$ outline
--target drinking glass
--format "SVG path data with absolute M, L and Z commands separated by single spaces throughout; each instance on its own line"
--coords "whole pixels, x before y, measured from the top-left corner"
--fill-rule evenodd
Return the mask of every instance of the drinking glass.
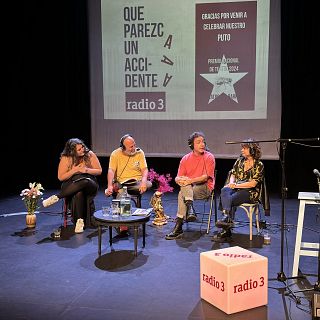
M 102 215 L 104 216 L 108 216 L 109 214 L 110 208 L 107 206 L 103 206 L 102 209 Z

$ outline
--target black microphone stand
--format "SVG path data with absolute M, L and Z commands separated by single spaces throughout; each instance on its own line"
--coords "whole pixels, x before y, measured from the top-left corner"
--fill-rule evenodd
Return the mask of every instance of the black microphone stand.
M 286 277 L 283 267 L 284 261 L 284 233 L 286 224 L 285 223 L 285 200 L 287 193 L 287 188 L 285 182 L 286 181 L 285 176 L 285 154 L 287 143 L 288 142 L 314 141 L 319 141 L 319 138 L 313 138 L 311 139 L 280 139 L 277 141 L 281 143 L 282 158 L 280 158 L 281 162 L 282 174 L 282 186 L 281 194 L 282 198 L 281 223 L 281 268 L 277 275 L 277 279 L 268 279 L 271 280 L 276 280 L 282 282 L 288 290 L 288 294 L 293 296 L 296 302 L 296 303 L 300 304 L 300 298 L 295 295 L 296 292 L 293 292 L 287 284 L 286 286 L 285 281 L 291 279 L 298 279 L 305 278 L 304 275 L 292 277 Z M 317 286 L 319 288 L 319 280 Z M 320 268 L 320 262 L 319 265 Z M 319 276 L 319 270 L 318 273 Z
M 279 281 L 283 283 L 288 279 L 292 279 L 305 278 L 304 276 L 286 277 L 284 270 L 284 242 L 285 220 L 285 199 L 287 195 L 287 189 L 285 181 L 286 181 L 285 176 L 285 153 L 288 142 L 298 142 L 315 141 L 319 141 L 320 139 L 318 136 L 318 138 L 302 139 L 287 139 L 267 140 L 253 141 L 258 143 L 261 142 L 279 142 L 281 146 L 281 152 L 280 156 L 281 166 L 281 206 L 281 260 L 280 271 L 277 275 L 277 278 L 273 279 L 269 279 L 270 281 L 275 280 Z M 237 141 L 235 142 L 226 142 L 226 144 L 235 144 L 244 143 L 248 141 Z M 290 289 L 290 293 L 293 294 L 293 293 Z
M 306 278 L 303 276 L 287 277 L 284 272 L 284 233 L 286 224 L 285 207 L 285 200 L 287 196 L 287 192 L 288 190 L 286 186 L 285 165 L 285 155 L 287 144 L 287 142 L 300 141 L 306 141 L 306 139 L 279 139 L 276 141 L 280 142 L 281 146 L 281 153 L 280 157 L 281 167 L 281 255 L 280 253 L 281 259 L 280 270 L 277 275 L 277 279 L 268 279 L 271 280 L 276 280 L 284 283 L 284 282 L 289 279 L 293 279 Z M 310 140 L 309 138 L 308 141 Z
M 288 190 L 286 185 L 285 166 L 285 155 L 287 143 L 287 141 L 292 141 L 289 139 L 278 139 L 281 144 L 282 155 L 282 159 L 280 159 L 281 163 L 282 175 L 281 174 L 282 179 L 281 186 L 281 202 L 282 204 L 281 209 L 282 207 L 281 216 L 281 267 L 280 271 L 277 276 L 277 280 L 281 282 L 285 282 L 287 279 L 291 279 L 304 278 L 303 276 L 290 277 L 286 277 L 286 276 L 283 269 L 284 263 L 284 233 L 286 224 L 285 205 L 285 200 L 287 197 L 287 192 Z
M 281 177 L 282 177 L 281 188 L 281 209 L 282 207 L 281 216 L 281 265 L 280 263 L 281 267 L 279 274 L 278 272 L 277 280 L 280 281 L 284 282 L 287 278 L 284 273 L 283 267 L 284 263 L 284 238 L 285 218 L 285 200 L 287 196 L 287 192 L 288 190 L 286 186 L 285 171 L 285 154 L 287 143 L 285 142 L 281 142 L 282 158 L 281 160 L 280 158 L 281 164 L 281 168 L 282 172 Z

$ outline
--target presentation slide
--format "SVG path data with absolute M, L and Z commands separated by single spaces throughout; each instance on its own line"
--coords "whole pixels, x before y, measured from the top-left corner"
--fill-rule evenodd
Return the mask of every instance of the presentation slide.
M 239 154 L 239 145 L 225 142 L 236 142 L 251 138 L 262 142 L 263 157 L 267 159 L 278 159 L 276 139 L 280 138 L 281 108 L 280 63 L 280 5 L 271 0 L 244 1 L 152 0 L 126 1 L 101 0 L 91 2 L 89 19 L 91 72 L 92 146 L 99 155 L 109 155 L 123 134 L 129 133 L 134 136 L 139 146 L 150 156 L 165 156 L 178 157 L 186 152 L 186 140 L 193 131 L 204 131 L 210 149 L 218 158 L 233 158 Z

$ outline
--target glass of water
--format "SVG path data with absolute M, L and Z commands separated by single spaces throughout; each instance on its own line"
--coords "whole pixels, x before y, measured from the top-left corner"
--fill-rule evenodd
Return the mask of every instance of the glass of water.
M 54 230 L 53 234 L 54 236 L 54 238 L 60 238 L 61 234 L 61 228 L 57 228 L 59 229 Z
M 111 209 L 107 206 L 103 206 L 102 209 L 102 215 L 104 216 L 108 216 L 109 214 L 109 210 Z
M 118 217 L 120 214 L 120 201 L 117 199 L 113 199 L 111 205 L 111 213 L 113 217 Z

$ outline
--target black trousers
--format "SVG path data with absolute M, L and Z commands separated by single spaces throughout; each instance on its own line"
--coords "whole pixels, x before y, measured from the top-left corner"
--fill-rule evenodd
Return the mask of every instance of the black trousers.
M 77 174 L 69 179 L 63 182 L 61 186 L 61 191 L 57 195 L 58 199 L 66 198 L 70 205 L 74 223 L 81 217 L 84 221 L 84 222 L 89 221 L 88 217 L 92 215 L 95 209 L 94 206 L 94 200 L 93 200 L 97 193 L 99 186 L 95 176 L 87 174 Z

